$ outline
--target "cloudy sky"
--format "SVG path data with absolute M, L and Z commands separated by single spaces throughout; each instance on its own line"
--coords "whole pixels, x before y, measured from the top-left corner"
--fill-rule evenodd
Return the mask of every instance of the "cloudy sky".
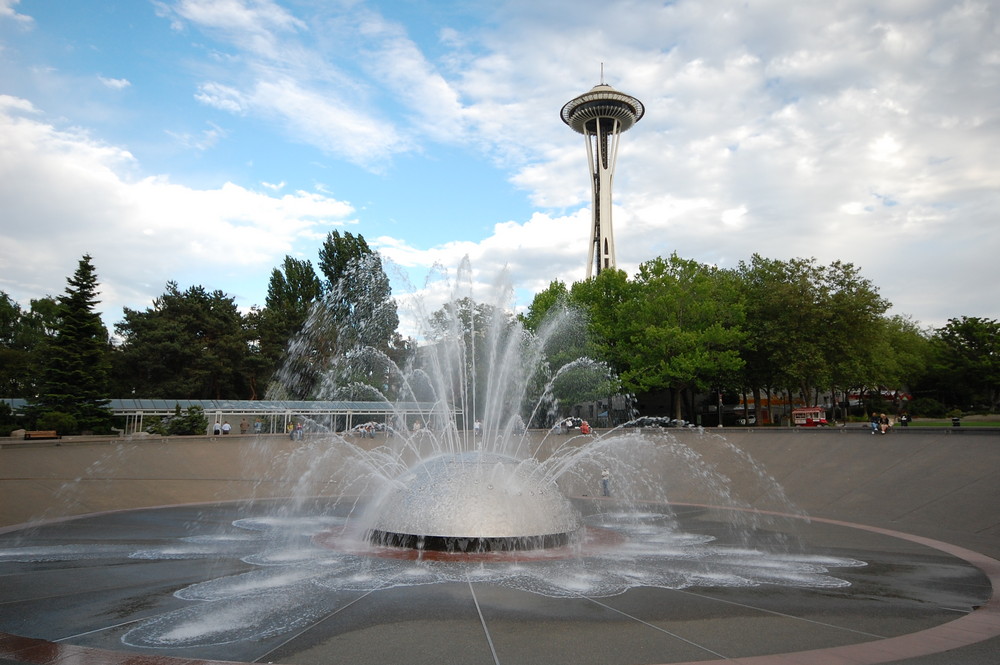
M 0 0 L 0 289 L 25 306 L 32 298 L 62 294 L 83 253 L 91 254 L 101 283 L 102 312 L 109 325 L 121 319 L 122 308 L 146 309 L 170 281 L 226 291 L 244 308 L 263 304 L 270 272 L 288 255 L 316 262 L 319 245 L 333 229 L 361 234 L 395 266 L 389 272 L 401 297 L 441 266 L 450 272 L 468 255 L 477 280 L 489 282 L 506 266 L 522 305 L 555 278 L 570 283 L 585 277 L 590 196 L 584 139 L 559 120 L 564 102 L 604 81 L 644 102 L 645 117 L 624 136 L 614 187 L 614 222 L 619 266 L 633 275 L 641 261 L 670 254 L 731 268 L 755 253 L 778 259 L 810 257 L 854 263 L 899 313 L 932 327 L 960 315 L 996 318 L 1000 257 L 1000 7 L 993 0 L 773 0 L 656 2 L 649 0 L 374 0 Z

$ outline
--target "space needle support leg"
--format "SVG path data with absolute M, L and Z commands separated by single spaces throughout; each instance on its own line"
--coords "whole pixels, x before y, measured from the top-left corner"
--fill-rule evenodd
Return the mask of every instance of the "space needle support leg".
M 591 175 L 592 201 L 594 219 L 589 244 L 587 270 L 586 276 L 588 280 L 594 275 L 595 260 L 599 260 L 599 254 L 595 258 L 595 248 L 599 243 L 600 233 L 599 210 L 599 161 L 595 162 L 593 139 L 591 134 L 585 132 L 584 136 L 586 141 L 588 159 Z

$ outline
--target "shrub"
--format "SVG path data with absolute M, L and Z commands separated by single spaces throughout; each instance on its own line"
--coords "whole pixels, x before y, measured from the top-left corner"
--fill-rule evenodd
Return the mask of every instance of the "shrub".
M 0 435 L 8 436 L 11 431 L 19 428 L 20 424 L 17 419 L 15 414 L 9 404 L 5 402 L 0 402 Z
M 190 406 L 186 412 L 182 413 L 179 405 L 175 405 L 175 414 L 163 418 L 158 422 L 150 424 L 145 430 L 150 433 L 164 435 L 190 435 L 203 434 L 207 431 L 208 420 L 204 413 L 204 409 L 199 406 Z
M 190 406 L 184 415 L 177 413 L 170 421 L 167 428 L 169 433 L 175 435 L 187 435 L 204 434 L 208 426 L 208 420 L 204 413 L 204 409 L 200 406 Z
M 946 406 L 934 398 L 924 397 L 913 399 L 909 404 L 909 411 L 913 416 L 918 417 L 940 418 L 946 415 Z
M 57 411 L 47 411 L 40 414 L 35 424 L 36 430 L 55 430 L 59 435 L 77 433 L 78 425 L 76 418 L 70 414 Z

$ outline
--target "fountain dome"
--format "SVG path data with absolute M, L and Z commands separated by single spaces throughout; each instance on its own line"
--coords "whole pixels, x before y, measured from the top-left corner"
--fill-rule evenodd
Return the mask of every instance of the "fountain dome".
M 466 552 L 526 550 L 565 545 L 582 526 L 580 515 L 552 481 L 547 479 L 534 459 L 519 459 L 498 453 L 471 451 L 457 454 L 441 454 L 417 464 L 393 481 L 371 509 L 372 521 L 368 530 L 368 539 L 375 544 L 419 549 Z

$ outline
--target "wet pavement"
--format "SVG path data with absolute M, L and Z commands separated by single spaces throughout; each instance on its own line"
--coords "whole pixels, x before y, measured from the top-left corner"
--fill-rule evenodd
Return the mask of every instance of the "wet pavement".
M 277 519 L 273 504 L 222 503 L 103 513 L 0 533 L 0 658 L 9 663 L 164 663 L 215 660 L 305 665 L 337 663 L 517 663 L 635 665 L 662 663 L 820 664 L 905 662 L 920 665 L 1000 662 L 1000 607 L 991 590 L 1000 580 L 1000 561 L 960 547 L 891 530 L 835 520 L 783 518 L 761 524 L 749 542 L 734 538 L 726 511 L 686 503 L 672 506 L 676 531 L 708 539 L 728 558 L 721 569 L 705 563 L 704 552 L 681 542 L 660 564 L 685 571 L 669 589 L 663 578 L 626 580 L 642 568 L 642 553 L 599 563 L 585 552 L 562 563 L 516 555 L 504 561 L 457 564 L 390 560 L 373 552 L 341 552 L 322 537 L 338 524 L 322 513 Z M 591 577 L 609 574 L 605 567 L 616 565 L 613 588 L 595 587 Z M 269 529 L 278 519 L 298 524 L 292 531 Z M 805 566 L 789 576 L 789 561 Z

